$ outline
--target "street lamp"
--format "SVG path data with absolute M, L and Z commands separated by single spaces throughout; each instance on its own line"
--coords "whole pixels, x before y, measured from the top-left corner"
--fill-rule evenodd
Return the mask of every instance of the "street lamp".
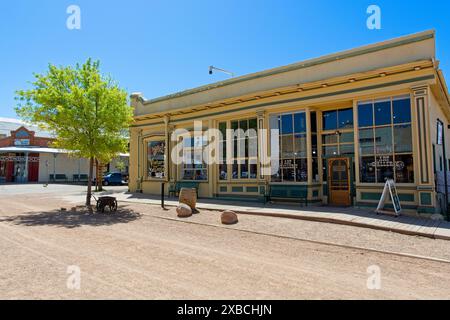
M 233 77 L 235 76 L 234 73 L 223 69 L 212 66 L 210 66 L 209 69 L 209 74 L 212 75 L 214 71 L 218 71 L 229 75 L 229 76 Z

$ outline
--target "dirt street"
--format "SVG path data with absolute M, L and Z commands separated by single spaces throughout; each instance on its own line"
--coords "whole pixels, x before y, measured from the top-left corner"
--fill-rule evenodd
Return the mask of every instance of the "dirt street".
M 177 219 L 174 208 L 166 211 L 155 206 L 122 203 L 117 215 L 87 215 L 81 212 L 60 212 L 59 207 L 74 207 L 53 193 L 11 194 L 0 196 L 0 299 L 271 299 L 450 299 L 450 263 L 322 244 L 310 242 L 305 239 L 392 251 L 450 260 L 450 242 L 417 238 L 358 228 L 284 219 L 242 216 L 238 225 L 226 228 L 219 224 L 219 212 L 205 211 L 186 220 Z M 380 269 L 380 290 L 368 290 L 368 279 L 373 280 L 373 275 L 367 272 Z M 76 276 L 80 270 L 79 287 Z

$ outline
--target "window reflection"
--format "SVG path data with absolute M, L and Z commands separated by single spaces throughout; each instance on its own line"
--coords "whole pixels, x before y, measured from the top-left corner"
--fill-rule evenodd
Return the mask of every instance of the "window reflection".
M 348 108 L 346 109 L 336 110 L 323 112 L 322 115 L 323 130 L 325 131 L 341 129 L 348 129 L 353 128 L 354 123 L 353 118 L 353 108 Z
M 279 145 L 275 145 L 273 137 L 274 133 L 272 132 L 271 152 L 272 158 L 276 158 L 277 153 L 280 157 L 278 164 L 279 170 L 272 175 L 272 182 L 307 182 L 308 178 L 307 159 L 307 137 L 306 132 L 307 128 L 306 121 L 306 113 L 300 112 L 298 113 L 272 116 L 270 120 L 271 130 L 280 129 Z M 273 168 L 277 166 L 276 162 L 271 164 Z M 316 149 L 317 147 L 317 136 L 316 138 Z M 281 118 L 281 122 L 276 120 Z
M 364 102 L 358 105 L 358 119 L 359 127 L 366 127 L 373 126 L 373 103 Z
M 397 183 L 414 183 L 413 165 L 412 144 L 411 113 L 411 102 L 409 96 L 401 96 L 387 99 L 362 102 L 358 104 L 359 135 L 360 161 L 360 181 L 368 183 L 384 183 L 386 179 L 395 179 Z M 375 121 L 371 118 L 371 113 L 375 114 Z
M 412 122 L 411 121 L 411 111 L 410 100 L 409 96 L 405 97 L 393 98 L 393 119 L 395 124 L 408 123 Z
M 374 107 L 375 119 L 375 124 L 376 126 L 385 125 L 391 124 L 391 101 L 389 100 L 383 100 L 379 101 L 375 101 Z
M 403 153 L 412 152 L 412 134 L 411 125 L 409 124 L 407 125 L 402 125 L 394 126 L 394 132 L 395 152 L 398 153 Z
M 338 119 L 339 123 L 338 128 L 341 129 L 353 128 L 353 109 L 345 109 L 343 110 L 339 110 L 338 113 Z

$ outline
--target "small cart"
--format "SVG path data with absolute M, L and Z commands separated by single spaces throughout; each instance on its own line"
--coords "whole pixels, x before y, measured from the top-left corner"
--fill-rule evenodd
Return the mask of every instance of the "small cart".
M 106 207 L 109 207 L 111 213 L 112 212 L 116 212 L 118 208 L 118 203 L 116 198 L 115 197 L 107 196 L 103 196 L 98 198 L 98 199 L 93 196 L 93 197 L 96 201 L 97 202 L 96 207 L 97 212 L 101 212 L 104 213 Z

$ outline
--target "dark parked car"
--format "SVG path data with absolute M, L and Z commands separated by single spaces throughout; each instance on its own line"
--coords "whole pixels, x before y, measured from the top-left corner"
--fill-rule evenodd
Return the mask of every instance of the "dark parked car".
M 122 173 L 107 173 L 103 178 L 103 184 L 104 186 L 113 185 L 122 185 L 124 181 L 124 177 L 123 177 Z

